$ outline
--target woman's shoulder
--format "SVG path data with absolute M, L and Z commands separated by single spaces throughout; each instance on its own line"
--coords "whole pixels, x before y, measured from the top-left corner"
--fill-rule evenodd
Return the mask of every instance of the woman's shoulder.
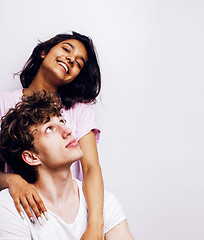
M 18 90 L 4 92 L 0 93 L 0 112 L 1 118 L 10 108 L 15 107 L 16 103 L 18 103 L 21 99 L 23 95 L 22 90 L 23 89 L 16 89 Z
M 72 107 L 72 111 L 78 113 L 80 113 L 86 111 L 93 111 L 95 108 L 95 104 L 91 103 L 77 103 Z
M 22 89 L 16 89 L 18 90 L 8 91 L 0 93 L 0 98 L 4 100 L 5 101 L 17 100 L 18 101 L 23 96 Z
M 66 115 L 64 116 L 69 116 L 74 119 L 78 119 L 81 116 L 83 116 L 95 114 L 95 107 L 93 103 L 76 103 L 74 106 L 67 110 L 64 107 L 63 112 Z

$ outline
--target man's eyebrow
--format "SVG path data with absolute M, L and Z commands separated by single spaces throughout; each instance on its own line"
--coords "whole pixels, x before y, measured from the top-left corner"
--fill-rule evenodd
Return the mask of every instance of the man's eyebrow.
M 34 135 L 37 131 L 37 129 L 34 129 L 31 133 L 30 131 L 30 135 Z
M 71 48 L 75 49 L 75 46 L 68 42 L 64 42 L 64 44 L 66 44 L 70 46 Z M 85 64 L 86 63 L 84 57 L 80 57 L 81 61 L 82 60 L 85 66 Z

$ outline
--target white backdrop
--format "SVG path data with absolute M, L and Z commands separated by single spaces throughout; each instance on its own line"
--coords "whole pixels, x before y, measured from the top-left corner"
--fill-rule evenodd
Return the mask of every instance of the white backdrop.
M 204 98 L 203 68 L 204 64 L 204 2 L 200 0 L 105 0 L 101 1 L 93 0 L 79 0 L 75 1 L 63 0 L 54 1 L 48 0 L 0 0 L 0 34 L 1 69 L 0 92 L 13 89 L 20 86 L 18 78 L 13 79 L 13 73 L 21 70 L 31 51 L 37 43 L 37 39 L 44 40 L 58 33 L 74 30 L 92 37 L 98 52 L 102 75 L 102 93 L 97 105 L 97 115 L 101 126 L 102 132 L 99 148 L 100 159 L 106 188 L 114 192 L 119 198 L 122 203 L 127 214 L 131 231 L 137 240 L 204 240 L 204 165 L 203 161 L 204 153 L 203 149 L 204 141 L 204 112 L 203 108 Z

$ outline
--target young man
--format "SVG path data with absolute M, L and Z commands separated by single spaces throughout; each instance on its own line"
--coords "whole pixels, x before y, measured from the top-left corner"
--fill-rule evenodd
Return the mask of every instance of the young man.
M 11 197 L 7 189 L 0 192 L 0 239 L 54 239 L 79 240 L 87 227 L 88 219 L 88 215 L 87 208 L 82 189 L 82 184 L 78 180 L 72 179 L 70 168 L 73 162 L 81 158 L 83 154 L 77 142 L 74 138 L 70 129 L 66 127 L 61 112 L 62 106 L 59 100 L 52 94 L 43 92 L 36 93 L 29 97 L 25 98 L 13 109 L 8 112 L 2 120 L 0 135 L 0 151 L 3 159 L 8 162 L 12 169 L 35 187 L 45 203 L 48 210 L 48 215 L 40 217 L 37 219 L 28 219 L 27 215 L 22 212 L 21 217 L 18 213 Z M 109 240 L 132 240 L 133 238 L 129 230 L 126 218 L 120 204 L 112 193 L 105 191 L 104 208 L 104 227 L 105 239 Z M 44 220 L 49 217 L 49 221 Z

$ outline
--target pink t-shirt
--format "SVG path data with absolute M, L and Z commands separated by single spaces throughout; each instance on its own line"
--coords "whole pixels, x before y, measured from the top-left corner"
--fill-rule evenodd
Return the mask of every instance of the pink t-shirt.
M 96 120 L 95 110 L 94 105 L 90 103 L 88 104 L 80 103 L 78 103 L 68 110 L 63 109 L 63 115 L 66 120 L 66 124 L 72 131 L 73 136 L 78 140 L 87 134 L 92 130 L 94 131 L 96 139 L 96 142 L 98 142 L 100 134 L 100 132 L 98 124 Z M 7 92 L 2 93 L 0 97 L 0 117 L 4 116 L 10 108 L 15 107 L 16 103 L 17 103 L 22 100 L 21 99 L 23 95 L 22 90 L 23 89 L 18 89 L 18 90 Z M 73 178 L 76 178 L 82 181 L 83 179 L 82 169 L 81 166 L 80 161 L 75 161 L 77 162 L 73 163 L 71 169 Z

